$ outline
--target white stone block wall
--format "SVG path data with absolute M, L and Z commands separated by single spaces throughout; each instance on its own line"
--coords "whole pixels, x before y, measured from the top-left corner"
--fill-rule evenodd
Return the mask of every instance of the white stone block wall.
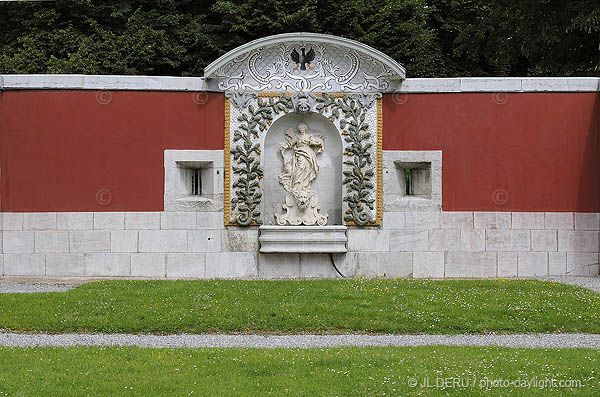
M 188 278 L 269 278 L 338 277 L 327 254 L 259 254 L 258 227 L 223 227 L 223 212 L 184 212 L 139 212 L 1 213 L 0 270 L 3 276 Z M 382 226 L 378 227 L 348 227 L 347 254 L 333 254 L 333 260 L 342 273 L 349 277 L 359 276 L 372 277 L 459 278 L 528 277 L 542 275 L 599 275 L 600 214 L 563 212 L 440 212 L 384 211 Z
M 61 213 L 49 212 L 45 213 L 1 213 L 0 248 L 0 264 L 1 276 L 31 276 L 108 277 L 194 278 L 215 277 L 257 277 L 258 230 L 226 230 L 223 225 L 223 213 L 219 212 L 68 212 Z
M 591 276 L 599 274 L 600 230 L 600 213 L 542 212 L 408 212 L 384 212 L 382 227 L 376 230 L 368 228 L 353 228 L 348 230 L 348 249 L 352 253 L 368 252 L 379 260 L 386 260 L 390 265 L 386 268 L 372 264 L 369 274 L 377 276 L 426 278 L 483 277 L 528 277 L 542 275 L 586 275 Z

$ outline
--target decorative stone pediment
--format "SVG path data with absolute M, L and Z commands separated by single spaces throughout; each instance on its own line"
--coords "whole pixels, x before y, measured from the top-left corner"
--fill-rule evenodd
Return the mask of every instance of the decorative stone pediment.
M 318 225 L 379 226 L 382 218 L 382 92 L 397 90 L 405 75 L 404 68 L 384 54 L 366 45 L 339 37 L 310 33 L 290 33 L 263 38 L 234 49 L 208 66 L 205 71 L 206 82 L 212 89 L 225 92 L 225 172 L 224 207 L 226 224 L 244 226 L 256 225 L 313 226 Z
M 209 88 L 221 91 L 304 92 L 390 92 L 396 90 L 405 77 L 405 69 L 390 57 L 364 44 L 340 37 L 311 33 L 288 33 L 262 38 L 245 44 L 227 53 L 206 67 L 204 77 Z

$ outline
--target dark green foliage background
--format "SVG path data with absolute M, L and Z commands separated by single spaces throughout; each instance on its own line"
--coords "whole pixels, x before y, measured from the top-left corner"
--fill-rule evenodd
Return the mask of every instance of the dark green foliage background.
M 356 0 L 329 1 L 321 0 L 180 1 L 170 0 L 61 0 L 38 2 L 0 2 L 0 73 L 50 73 L 129 74 L 201 76 L 206 65 L 228 51 L 250 40 L 278 33 L 302 31 L 326 33 L 355 39 L 382 51 L 406 66 L 408 77 L 490 76 L 600 76 L 600 3 L 596 0 L 569 1 L 561 0 L 376 0 L 372 1 Z

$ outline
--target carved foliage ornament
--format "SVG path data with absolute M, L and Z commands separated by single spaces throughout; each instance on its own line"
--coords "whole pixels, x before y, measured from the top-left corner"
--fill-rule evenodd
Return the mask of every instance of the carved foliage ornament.
M 375 169 L 375 148 L 373 142 L 374 135 L 371 131 L 370 126 L 366 121 L 366 112 L 380 94 L 372 94 L 372 96 L 346 95 L 337 98 L 324 93 L 321 98 L 317 98 L 316 110 L 326 115 L 332 120 L 339 120 L 339 126 L 345 142 L 344 159 L 343 183 L 346 187 L 346 193 L 343 199 L 347 204 L 347 209 L 343 220 L 360 225 L 365 225 L 375 222 L 375 185 L 372 181 L 376 178 Z
M 279 97 L 270 97 L 266 99 L 253 97 L 248 100 L 234 100 L 230 99 L 240 112 L 237 117 L 238 127 L 233 133 L 231 148 L 232 162 L 231 170 L 235 177 L 231 186 L 232 191 L 231 206 L 235 214 L 230 218 L 230 223 L 242 225 L 260 224 L 260 210 L 261 194 L 259 181 L 263 176 L 263 171 L 260 165 L 260 157 L 261 150 L 259 140 L 259 132 L 265 131 L 272 122 L 274 114 L 287 113 L 292 107 L 291 99 L 283 94 Z M 243 104 L 247 107 L 237 106 Z

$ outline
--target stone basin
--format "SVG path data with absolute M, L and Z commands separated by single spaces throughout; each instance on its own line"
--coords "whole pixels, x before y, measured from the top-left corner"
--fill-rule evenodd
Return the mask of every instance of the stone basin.
M 348 227 L 340 225 L 333 225 L 329 226 L 259 226 L 259 232 L 260 252 L 267 253 L 343 253 L 347 252 L 346 244 L 347 240 L 346 232 Z

